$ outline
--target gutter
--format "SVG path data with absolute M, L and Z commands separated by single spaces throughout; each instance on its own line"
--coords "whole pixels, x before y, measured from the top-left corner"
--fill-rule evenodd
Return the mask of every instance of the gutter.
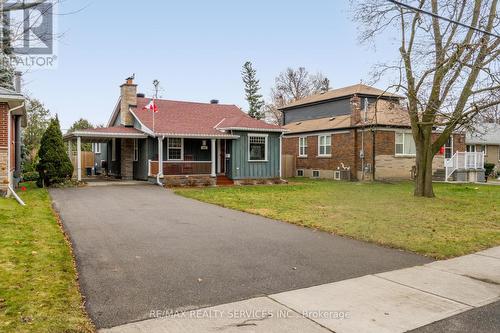
M 7 195 L 8 197 L 11 193 L 22 206 L 26 205 L 24 203 L 18 196 L 15 192 L 11 185 L 11 145 L 12 147 L 11 140 L 11 122 L 12 124 L 11 117 L 11 112 L 22 108 L 25 107 L 25 103 L 23 100 L 22 104 L 16 107 L 12 108 L 7 111 L 7 127 L 8 129 L 7 134 L 8 138 L 7 155 L 7 166 L 8 188 Z

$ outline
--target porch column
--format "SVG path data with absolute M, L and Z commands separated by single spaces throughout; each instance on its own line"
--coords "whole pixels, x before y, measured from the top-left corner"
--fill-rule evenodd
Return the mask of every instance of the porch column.
M 211 139 L 211 177 L 216 177 L 216 139 Z
M 71 161 L 72 155 L 71 157 L 72 153 L 71 155 L 72 151 L 72 141 L 70 140 L 69 139 L 67 143 L 68 149 L 68 157 Z
M 163 137 L 158 137 L 158 173 L 159 175 L 163 175 Z
M 77 167 L 77 179 L 80 183 L 81 179 L 81 138 L 79 135 L 77 138 L 77 163 L 76 161 Z
M 217 165 L 217 173 L 221 173 L 222 166 L 221 165 L 221 139 L 217 140 L 217 159 L 216 157 Z

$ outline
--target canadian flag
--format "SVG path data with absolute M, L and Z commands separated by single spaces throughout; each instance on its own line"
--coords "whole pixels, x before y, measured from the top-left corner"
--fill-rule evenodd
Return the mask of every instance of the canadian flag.
M 151 110 L 155 113 L 158 112 L 158 108 L 154 101 L 155 100 L 152 100 L 142 109 Z

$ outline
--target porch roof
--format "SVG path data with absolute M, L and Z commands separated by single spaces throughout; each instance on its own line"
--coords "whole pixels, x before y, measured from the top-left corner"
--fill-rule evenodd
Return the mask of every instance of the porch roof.
M 113 138 L 145 138 L 149 135 L 135 128 L 131 127 L 117 126 L 107 127 L 91 129 L 79 130 L 68 133 L 63 136 L 64 140 L 71 140 L 81 136 L 82 141 L 95 142 L 104 142 L 109 140 Z

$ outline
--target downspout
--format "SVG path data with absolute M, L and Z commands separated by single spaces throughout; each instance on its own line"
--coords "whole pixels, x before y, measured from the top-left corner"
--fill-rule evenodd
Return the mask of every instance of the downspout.
M 283 159 L 282 152 L 282 144 L 283 132 L 280 133 L 279 150 L 279 174 L 280 182 L 282 179 L 282 157 Z
M 7 127 L 8 129 L 7 134 L 8 138 L 7 161 L 7 168 L 8 186 L 8 190 L 7 195 L 12 194 L 20 204 L 24 206 L 25 205 L 23 201 L 18 197 L 11 185 L 11 141 L 12 143 L 11 134 L 11 112 L 12 112 L 21 108 L 25 106 L 25 102 L 23 100 L 22 104 L 16 107 L 12 108 L 7 111 Z
M 375 169 L 376 151 L 376 143 L 375 141 L 376 137 L 374 128 L 372 128 L 372 181 L 375 181 Z
M 160 137 L 158 137 L 158 169 L 156 181 L 156 184 L 162 187 L 165 185 L 160 181 L 160 177 L 163 176 L 163 136 L 160 140 Z

